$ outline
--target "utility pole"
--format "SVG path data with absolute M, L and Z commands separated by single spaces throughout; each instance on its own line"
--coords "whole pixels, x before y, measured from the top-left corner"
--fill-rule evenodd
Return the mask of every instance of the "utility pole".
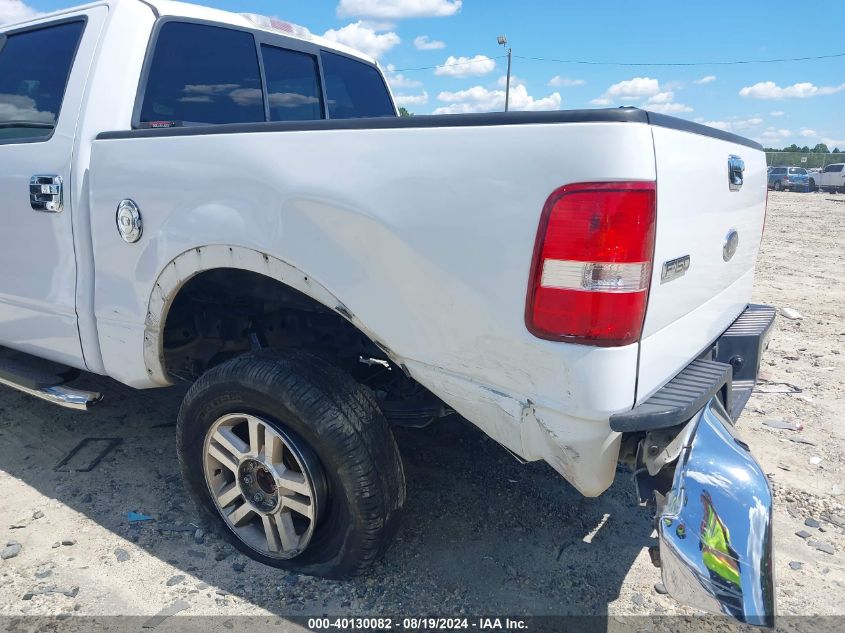
M 511 77 L 512 48 L 508 47 L 507 49 L 508 63 L 507 67 L 506 88 L 505 112 L 509 112 L 509 93 Z M 504 35 L 500 35 L 497 39 L 498 44 L 507 47 L 507 39 Z

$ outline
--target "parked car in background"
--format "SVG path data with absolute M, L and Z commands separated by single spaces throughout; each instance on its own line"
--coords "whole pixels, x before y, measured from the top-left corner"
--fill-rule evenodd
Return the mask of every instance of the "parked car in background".
M 818 189 L 824 191 L 837 192 L 837 191 L 845 193 L 845 163 L 839 163 L 826 166 L 821 172 L 809 175 L 809 182 L 810 190 L 814 190 Z
M 809 184 L 809 177 L 806 169 L 798 167 L 782 167 L 772 167 L 768 173 L 768 188 L 778 191 L 785 190 L 794 190 L 806 191 Z

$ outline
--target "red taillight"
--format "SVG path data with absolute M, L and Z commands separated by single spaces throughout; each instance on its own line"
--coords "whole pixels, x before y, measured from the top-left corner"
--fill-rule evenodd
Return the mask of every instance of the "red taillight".
M 652 268 L 655 219 L 655 183 L 637 182 L 586 183 L 567 185 L 555 191 L 546 202 L 537 234 L 526 306 L 526 325 L 532 333 L 540 338 L 600 346 L 620 346 L 636 342 L 641 335 Z

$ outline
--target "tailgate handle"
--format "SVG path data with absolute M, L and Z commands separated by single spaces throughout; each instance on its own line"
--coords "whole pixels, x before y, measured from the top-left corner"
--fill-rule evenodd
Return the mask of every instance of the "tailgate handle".
M 743 184 L 743 176 L 745 168 L 743 159 L 736 155 L 730 155 L 728 159 L 729 183 L 729 187 L 730 191 L 739 191 Z

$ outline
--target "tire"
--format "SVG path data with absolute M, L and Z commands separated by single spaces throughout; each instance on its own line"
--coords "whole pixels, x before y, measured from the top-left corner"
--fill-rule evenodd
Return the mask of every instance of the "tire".
M 809 192 L 813 192 L 817 191 L 817 187 L 814 179 L 810 179 L 809 182 Z
M 307 353 L 267 351 L 237 357 L 210 370 L 198 379 L 186 395 L 177 418 L 177 440 L 179 461 L 186 485 L 204 521 L 223 535 L 243 553 L 264 564 L 304 574 L 342 580 L 360 573 L 384 554 L 397 528 L 405 498 L 404 472 L 395 439 L 373 396 L 344 372 Z M 207 468 L 217 462 L 208 447 L 216 444 L 213 429 L 234 429 L 227 437 L 238 431 L 238 426 L 220 427 L 221 423 L 237 425 L 241 415 L 265 423 L 263 452 L 270 452 L 268 438 L 277 434 L 288 445 L 285 460 L 295 470 L 300 462 L 306 466 L 299 470 L 313 495 L 306 500 L 315 519 L 309 523 L 310 539 L 300 551 L 274 552 L 268 544 L 271 540 L 269 533 L 262 549 L 253 538 L 255 530 L 269 530 L 264 515 L 254 512 L 259 522 L 250 519 L 244 527 L 231 526 L 214 499 L 222 500 L 221 488 L 212 494 L 214 477 L 232 477 L 229 485 L 244 488 L 241 469 Z M 269 486 L 284 508 L 285 485 Z M 245 495 L 225 506 L 227 514 L 235 514 Z M 307 523 L 305 516 L 288 511 L 289 515 Z M 275 531 L 277 540 L 282 532 L 280 523 Z M 244 445 L 251 448 L 251 432 Z
M 782 186 L 781 181 L 776 181 L 774 184 L 774 190 L 776 191 L 780 191 L 782 190 Z

